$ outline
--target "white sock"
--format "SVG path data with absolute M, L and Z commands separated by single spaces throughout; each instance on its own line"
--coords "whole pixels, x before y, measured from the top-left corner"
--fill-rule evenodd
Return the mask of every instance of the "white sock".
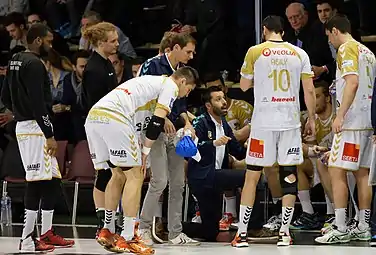
M 163 205 L 163 201 L 158 201 L 158 207 L 155 214 L 155 217 L 159 217 L 160 219 L 162 217 Z
M 251 216 L 252 211 L 252 207 L 243 205 L 240 205 L 240 216 L 238 226 L 238 234 L 245 232 L 247 232 L 248 224 L 249 221 Z
M 347 173 L 348 188 L 349 188 L 351 200 L 355 210 L 355 215 L 354 219 L 357 220 L 358 220 L 359 216 L 359 209 L 356 202 L 354 195 L 356 183 L 355 175 L 354 177 L 353 173 L 349 172 L 350 173 Z M 350 219 L 350 214 L 349 217 Z
M 136 219 L 137 218 L 133 217 L 124 216 L 123 221 L 123 231 L 122 229 L 121 236 L 127 241 L 129 241 L 133 239 L 134 235 L 135 223 Z
M 236 205 L 236 196 L 233 196 L 229 197 L 225 197 L 225 213 L 231 213 L 234 218 L 237 218 Z
M 96 212 L 103 211 L 105 211 L 105 208 L 96 208 Z
M 302 191 L 298 191 L 298 197 L 300 201 L 302 208 L 303 212 L 305 212 L 309 214 L 313 214 L 314 212 L 313 207 L 311 203 L 310 195 L 310 191 L 308 190 L 300 190 Z
M 272 198 L 273 204 L 277 204 L 279 200 L 280 201 L 282 198 L 281 197 L 275 198 L 274 197 Z
M 42 222 L 41 235 L 43 235 L 48 232 L 48 231 L 52 229 L 52 225 L 53 217 L 54 210 L 46 211 L 48 210 L 42 210 Z
M 104 228 L 107 228 L 111 233 L 115 233 L 115 216 L 116 212 L 111 210 L 106 210 L 105 213 L 105 221 Z
M 363 209 L 359 211 L 359 223 L 358 228 L 359 226 L 362 230 L 366 228 L 369 228 L 371 215 L 371 210 L 369 209 Z
M 346 214 L 347 208 L 337 208 L 339 209 L 335 209 L 335 218 L 336 226 L 337 226 L 339 231 L 344 232 L 345 232 L 347 228 L 346 223 Z
M 25 209 L 24 220 L 24 224 L 22 234 L 22 240 L 24 240 L 28 235 L 34 231 L 36 219 L 37 219 L 37 211 L 34 211 Z
M 325 197 L 327 210 L 326 214 L 329 215 L 335 214 L 334 213 L 334 209 L 333 204 L 330 200 L 328 196 L 325 193 Z
M 282 224 L 279 232 L 281 233 L 285 233 L 285 234 L 289 235 L 289 228 L 291 221 L 293 217 L 294 211 L 294 207 L 282 207 Z

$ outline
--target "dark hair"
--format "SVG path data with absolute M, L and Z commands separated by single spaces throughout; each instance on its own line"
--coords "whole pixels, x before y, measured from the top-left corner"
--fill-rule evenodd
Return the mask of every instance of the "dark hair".
M 170 40 L 171 40 L 170 42 L 171 44 L 170 45 L 171 51 L 176 44 L 180 46 L 182 48 L 186 46 L 187 46 L 188 43 L 196 44 L 196 41 L 191 35 L 183 33 L 174 33 L 176 34 L 172 34 Z
M 325 4 L 325 3 L 330 5 L 330 6 L 334 11 L 334 9 L 338 9 L 338 7 L 336 3 L 332 0 L 316 0 L 316 3 L 315 1 L 316 6 L 319 5 Z
M 32 12 L 28 14 L 27 17 L 34 15 L 38 16 L 41 22 L 45 21 L 46 20 L 43 16 L 42 14 Z
M 193 68 L 188 66 L 184 66 L 176 70 L 172 75 L 172 77 L 177 78 L 186 78 L 187 82 L 187 84 L 193 84 L 197 86 L 199 86 L 199 76 L 197 70 L 196 70 Z
M 204 104 L 209 103 L 210 103 L 211 99 L 211 93 L 216 92 L 223 92 L 221 88 L 218 86 L 213 86 L 211 87 L 210 87 L 206 89 L 205 90 L 202 95 L 202 100 Z
M 265 26 L 269 31 L 277 33 L 282 35 L 284 31 L 284 23 L 281 17 L 280 16 L 270 15 L 272 16 L 267 16 L 262 22 L 262 26 Z
M 46 37 L 48 34 L 48 32 L 52 32 L 49 27 L 41 23 L 36 23 L 38 24 L 33 24 L 29 29 L 27 33 L 26 39 L 28 44 L 32 44 L 33 43 L 35 39 L 40 38 Z
M 24 15 L 21 13 L 15 12 L 11 12 L 13 13 L 9 13 L 5 18 L 4 25 L 7 26 L 14 24 L 15 26 L 20 27 L 22 25 L 23 25 L 25 30 L 26 28 L 26 21 Z
M 137 56 L 139 57 L 134 58 L 129 60 L 129 63 L 132 65 L 141 65 L 145 62 L 144 58 Z
M 90 52 L 86 50 L 81 49 L 77 51 L 76 51 L 73 56 L 72 59 L 72 64 L 75 65 L 77 64 L 77 60 L 80 58 L 84 58 L 87 59 L 89 58 L 91 54 Z
M 65 57 L 60 55 L 57 51 L 51 48 L 48 52 L 48 56 L 43 56 L 42 59 L 43 61 L 47 62 L 47 61 L 54 67 L 60 70 L 67 71 L 72 71 L 72 64 L 69 60 L 69 59 Z
M 314 87 L 317 88 L 321 88 L 323 89 L 323 93 L 326 97 L 329 96 L 330 96 L 329 89 L 329 83 L 324 80 L 316 80 L 318 81 L 314 81 Z
M 202 81 L 204 84 L 215 81 L 219 80 L 221 84 L 217 84 L 220 85 L 223 87 L 225 86 L 225 83 L 221 74 L 219 73 L 221 72 L 208 72 L 210 73 L 206 73 L 203 77 Z
M 88 11 L 83 14 L 83 18 L 90 19 L 94 19 L 92 20 L 98 23 L 102 21 L 102 18 L 100 14 L 94 11 L 90 11 L 90 10 Z
M 342 33 L 351 33 L 351 24 L 346 15 L 337 15 L 335 16 L 334 16 L 330 19 L 324 24 L 326 30 L 332 32 L 333 28 L 335 28 L 341 32 Z

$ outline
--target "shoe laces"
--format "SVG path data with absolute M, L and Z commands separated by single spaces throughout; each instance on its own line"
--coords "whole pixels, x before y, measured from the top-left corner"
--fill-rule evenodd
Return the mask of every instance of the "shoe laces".
M 54 238 L 55 238 L 59 241 L 61 242 L 65 242 L 66 241 L 62 236 L 55 234 L 54 230 L 51 230 L 51 232 Z

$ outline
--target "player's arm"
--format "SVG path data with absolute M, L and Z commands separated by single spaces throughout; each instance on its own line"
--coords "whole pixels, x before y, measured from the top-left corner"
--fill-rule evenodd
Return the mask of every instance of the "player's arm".
M 376 135 L 376 86 L 373 87 L 373 92 L 371 106 L 371 118 L 372 126 L 374 131 L 374 135 Z
M 313 83 L 313 76 L 314 76 L 308 55 L 303 51 L 301 55 L 302 61 L 301 79 L 304 93 L 305 105 L 306 103 L 308 113 L 308 117 L 310 121 L 314 121 L 315 119 L 316 98 L 315 91 Z
M 241 130 L 234 131 L 234 135 L 237 141 L 241 142 L 245 142 L 248 138 L 250 133 L 250 124 L 245 125 L 243 128 L 239 129 Z
M 44 77 L 45 68 L 42 62 L 38 60 L 31 60 L 23 69 L 23 83 L 24 83 L 30 98 L 32 109 L 34 119 L 36 120 L 44 135 L 47 139 L 53 137 L 53 131 L 48 112 L 44 98 L 44 89 L 43 91 L 45 75 Z
M 240 75 L 241 73 L 240 86 L 241 90 L 244 91 L 244 92 L 253 87 L 254 67 L 254 59 L 253 54 L 254 56 L 253 49 L 254 48 L 250 48 L 247 53 L 244 60 L 241 70 Z
M 230 130 L 229 137 L 231 138 L 228 142 L 229 149 L 229 153 L 235 157 L 236 159 L 240 160 L 244 159 L 246 154 L 246 150 L 244 146 L 241 146 L 241 145 L 236 139 L 233 133 L 233 132 L 227 122 L 223 122 L 225 123 L 223 124 L 227 126 L 228 130 Z
M 7 80 L 7 78 L 6 76 L 3 82 L 1 93 L 1 100 L 5 107 L 10 110 L 12 111 L 12 103 L 10 89 L 9 84 Z M 9 73 L 9 70 L 8 71 Z

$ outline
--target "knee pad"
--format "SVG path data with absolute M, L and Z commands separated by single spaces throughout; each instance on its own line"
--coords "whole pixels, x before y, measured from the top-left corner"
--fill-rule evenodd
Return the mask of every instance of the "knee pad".
M 280 182 L 283 194 L 284 195 L 297 195 L 298 189 L 297 170 L 297 166 L 280 166 Z M 293 182 L 291 182 L 288 178 L 289 174 L 290 176 L 292 173 L 295 177 L 295 181 Z
M 96 178 L 94 187 L 103 192 L 105 192 L 106 187 L 112 176 L 112 173 L 110 169 L 105 169 L 97 171 L 97 174 Z

